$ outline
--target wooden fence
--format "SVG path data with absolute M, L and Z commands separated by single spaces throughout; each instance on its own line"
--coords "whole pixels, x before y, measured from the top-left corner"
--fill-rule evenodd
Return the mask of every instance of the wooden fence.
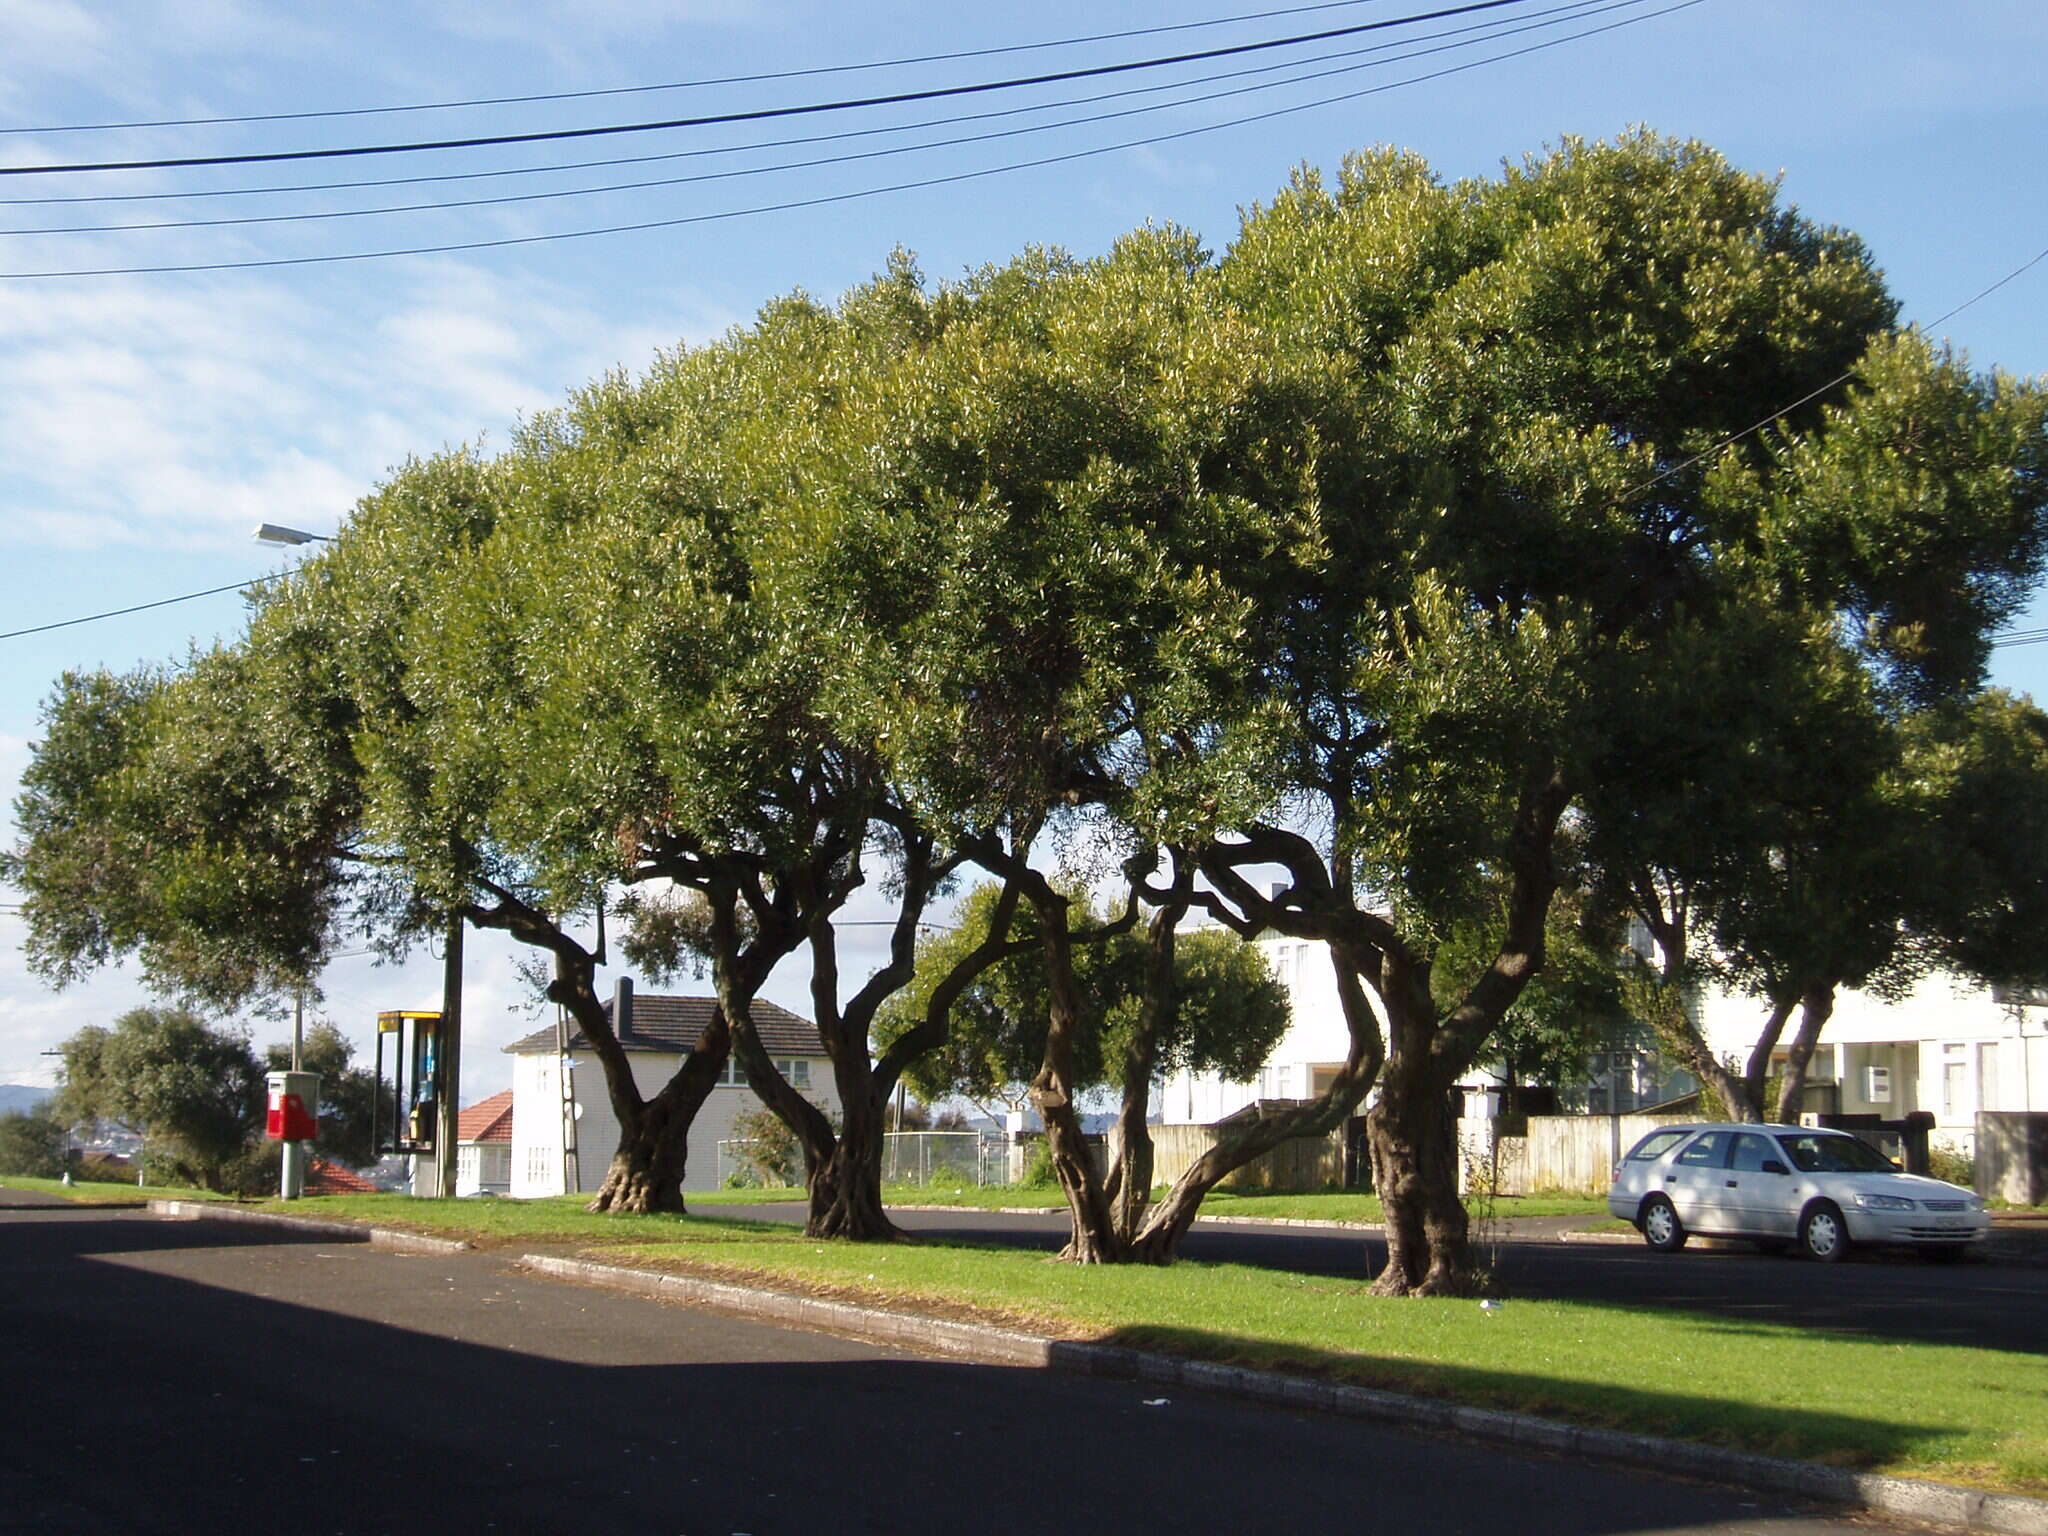
M 1622 1115 L 1618 1119 L 1602 1116 L 1530 1116 L 1528 1122 L 1527 1147 L 1522 1162 L 1519 1194 L 1576 1193 L 1604 1194 L 1609 1187 L 1614 1162 L 1648 1132 L 1664 1124 L 1683 1123 L 1693 1117 L 1674 1115 Z
M 1219 1189 L 1273 1191 L 1312 1190 L 1342 1185 L 1344 1170 L 1343 1134 L 1340 1130 L 1318 1138 L 1302 1138 L 1286 1141 L 1223 1179 Z M 1154 1148 L 1154 1183 L 1173 1184 L 1195 1161 L 1223 1138 L 1213 1126 L 1176 1124 L 1149 1126 Z

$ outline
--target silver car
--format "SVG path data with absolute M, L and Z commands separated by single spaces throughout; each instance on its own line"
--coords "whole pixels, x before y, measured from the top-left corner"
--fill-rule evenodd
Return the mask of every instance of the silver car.
M 1607 1201 L 1612 1214 L 1635 1225 L 1652 1249 L 1666 1253 L 1683 1247 L 1690 1235 L 1742 1237 L 1773 1253 L 1796 1243 L 1808 1256 L 1826 1262 L 1840 1261 L 1856 1245 L 1911 1246 L 1932 1259 L 1954 1259 L 1987 1234 L 1991 1221 L 1976 1194 L 1945 1182 L 1906 1173 L 1863 1141 L 1844 1132 L 1776 1125 L 1694 1124 L 1663 1127 L 1642 1138 L 1617 1167 Z

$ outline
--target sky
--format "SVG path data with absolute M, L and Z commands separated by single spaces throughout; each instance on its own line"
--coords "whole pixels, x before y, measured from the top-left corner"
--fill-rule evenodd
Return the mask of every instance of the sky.
M 1300 7 L 1281 0 L 1043 0 L 1029 7 L 755 0 L 524 0 L 303 7 L 243 0 L 0 0 L 0 173 L 57 165 L 333 149 L 766 112 L 781 116 L 546 143 L 231 166 L 0 175 L 0 631 L 24 630 L 252 580 L 292 560 L 251 540 L 259 520 L 328 533 L 399 463 L 458 444 L 502 445 L 515 424 L 607 370 L 643 371 L 657 349 L 710 340 L 791 289 L 834 298 L 906 247 L 935 281 L 1047 244 L 1087 257 L 1146 221 L 1191 227 L 1215 247 L 1301 163 L 1332 168 L 1348 150 L 1389 143 L 1421 153 L 1446 177 L 1485 175 L 1566 135 L 1606 138 L 1637 124 L 1711 143 L 1744 168 L 1780 176 L 1787 202 L 1865 238 L 1909 321 L 1932 325 L 1982 368 L 2048 373 L 2048 260 L 2048 213 L 2038 156 L 2048 137 L 2048 9 L 2034 0 L 1590 0 L 1517 0 L 1425 23 L 1152 69 L 827 113 L 788 110 L 1220 49 L 1450 9 L 1450 0 L 1362 0 Z M 44 701 L 62 671 L 166 662 L 239 633 L 243 600 L 232 590 L 125 616 L 0 638 L 0 800 L 11 806 Z M 0 1083 L 49 1084 L 58 1041 L 150 998 L 124 967 L 55 993 L 26 967 L 13 892 L 0 888 Z M 465 993 L 464 1102 L 510 1085 L 504 1043 L 544 1023 L 504 944 L 472 936 Z M 439 963 L 425 954 L 404 967 L 337 959 L 319 1009 L 368 1051 L 379 1009 L 438 1006 Z M 2048 698 L 2048 646 L 1997 650 L 1993 681 Z M 543 200 L 385 213 L 360 210 L 652 182 Z M 765 995 L 805 1012 L 806 976 L 786 964 Z M 242 191 L 428 176 L 470 179 L 319 191 Z M 639 162 L 532 176 L 479 174 L 629 157 Z M 380 109 L 488 99 L 499 106 L 399 112 Z M 283 1037 L 277 1020 L 248 1020 L 258 1044 Z M 2048 625 L 2040 596 L 2015 630 Z M 848 985 L 866 975 L 854 929 Z

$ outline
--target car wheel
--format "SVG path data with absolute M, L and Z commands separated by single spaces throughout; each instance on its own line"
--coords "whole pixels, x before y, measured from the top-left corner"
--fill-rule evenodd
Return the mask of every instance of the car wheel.
M 1934 1244 L 1921 1247 L 1919 1251 L 1924 1261 L 1934 1263 L 1958 1263 L 1964 1258 L 1967 1251 L 1962 1244 Z
M 1651 1195 L 1642 1205 L 1638 1223 L 1647 1244 L 1652 1250 L 1660 1253 L 1677 1251 L 1685 1245 L 1688 1235 L 1671 1202 L 1663 1195 Z
M 1830 1202 L 1821 1201 L 1808 1208 L 1800 1224 L 1800 1244 L 1807 1256 L 1825 1263 L 1839 1262 L 1848 1255 L 1850 1241 L 1845 1222 L 1838 1208 Z

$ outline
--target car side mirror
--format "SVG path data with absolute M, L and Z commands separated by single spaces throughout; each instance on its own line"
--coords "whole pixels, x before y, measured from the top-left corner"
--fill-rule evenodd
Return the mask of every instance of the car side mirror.
M 1764 1161 L 1761 1165 L 1761 1171 L 1767 1174 L 1782 1175 L 1789 1175 L 1789 1170 L 1785 1164 L 1774 1159 Z

